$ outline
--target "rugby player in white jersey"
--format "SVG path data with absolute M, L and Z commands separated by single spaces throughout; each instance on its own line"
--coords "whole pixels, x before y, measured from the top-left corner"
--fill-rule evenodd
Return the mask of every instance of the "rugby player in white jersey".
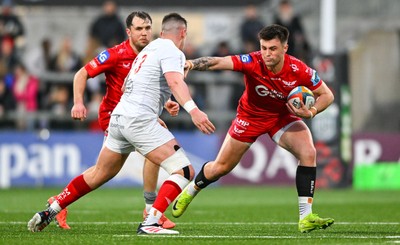
M 161 186 L 156 199 L 146 218 L 139 226 L 137 230 L 137 234 L 180 234 L 176 231 L 162 228 L 157 222 L 170 204 L 194 177 L 194 170 L 184 151 L 170 131 L 158 122 L 158 118 L 162 111 L 165 103 L 173 94 L 178 103 L 189 113 L 193 122 L 202 133 L 209 134 L 215 132 L 215 127 L 209 120 L 207 115 L 198 108 L 192 99 L 187 85 L 184 81 L 184 66 L 186 59 L 183 50 L 187 34 L 187 21 L 177 13 L 170 13 L 163 18 L 161 36 L 149 44 L 139 53 L 125 81 L 123 94 L 112 114 L 108 130 L 109 134 L 100 153 L 94 171 L 85 172 L 74 180 L 80 184 L 68 185 L 53 203 L 45 210 L 35 214 L 28 224 L 28 229 L 34 232 L 43 230 L 54 218 L 58 212 L 84 195 L 99 187 L 111 179 L 119 172 L 130 153 L 135 150 L 154 163 L 165 169 L 170 175 Z

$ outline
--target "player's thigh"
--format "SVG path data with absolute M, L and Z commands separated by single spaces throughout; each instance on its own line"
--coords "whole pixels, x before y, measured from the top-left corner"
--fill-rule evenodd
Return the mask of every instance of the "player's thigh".
M 291 126 L 286 129 L 282 135 L 279 141 L 279 145 L 293 154 L 297 159 L 302 160 L 309 162 L 314 160 L 315 156 L 315 148 L 313 142 L 311 133 L 309 129 L 303 121 L 297 121 L 293 123 L 292 122 Z
M 218 154 L 216 159 L 214 162 L 215 168 L 219 168 L 221 172 L 222 171 L 227 172 L 232 170 L 239 162 L 244 154 L 249 148 L 251 144 L 244 142 L 242 142 L 233 138 L 228 134 L 227 134 Z
M 130 153 L 118 153 L 111 150 L 106 147 L 103 147 L 98 158 L 97 165 L 96 163 L 95 169 L 104 173 L 109 173 L 106 175 L 116 175 L 120 170 L 123 166 L 129 154 Z
M 161 126 L 157 119 L 147 118 L 140 118 L 138 119 L 134 118 L 127 122 L 128 127 L 122 130 L 121 131 L 126 140 L 130 142 L 135 148 L 137 152 L 144 156 L 149 160 L 155 164 L 160 165 L 160 163 L 175 152 L 174 146 L 178 144 L 175 139 L 171 132 L 167 129 Z
M 85 180 L 90 187 L 94 189 L 100 186 L 105 183 L 111 179 L 119 172 L 127 158 L 129 154 L 123 154 L 117 153 L 111 150 L 104 146 L 100 152 L 100 153 L 95 166 L 92 167 L 83 173 Z

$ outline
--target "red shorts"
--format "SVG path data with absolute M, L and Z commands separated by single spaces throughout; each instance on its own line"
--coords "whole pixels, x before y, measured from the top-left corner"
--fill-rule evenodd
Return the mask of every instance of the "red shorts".
M 101 128 L 104 132 L 106 131 L 109 125 L 111 115 L 111 111 L 100 111 L 98 117 L 98 122 Z
M 286 126 L 296 121 L 298 121 L 302 119 L 291 114 L 285 114 L 277 117 L 268 117 L 262 118 L 258 117 L 256 118 L 248 117 L 244 117 L 239 115 L 233 120 L 231 125 L 228 131 L 231 137 L 242 142 L 252 143 L 256 141 L 258 137 L 264 134 L 268 134 L 271 138 L 280 130 Z

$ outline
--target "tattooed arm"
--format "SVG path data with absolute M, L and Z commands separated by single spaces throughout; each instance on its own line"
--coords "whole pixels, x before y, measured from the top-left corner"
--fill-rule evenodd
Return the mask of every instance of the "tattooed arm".
M 224 57 L 202 57 L 192 60 L 188 60 L 186 65 L 189 70 L 196 70 L 200 71 L 213 70 L 232 70 L 233 68 L 233 62 L 230 56 L 226 56 Z

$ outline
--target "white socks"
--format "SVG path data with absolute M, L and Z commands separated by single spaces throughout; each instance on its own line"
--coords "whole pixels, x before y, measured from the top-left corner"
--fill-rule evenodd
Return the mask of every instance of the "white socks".
M 194 187 L 195 185 L 193 181 L 189 183 L 187 187 L 187 193 L 192 196 L 194 197 L 195 196 L 201 191 L 194 188 L 196 187 Z
M 62 209 L 59 204 L 57 200 L 56 200 L 50 205 L 51 206 L 49 207 L 57 213 L 59 213 Z
M 153 204 L 147 204 L 146 202 L 145 207 L 145 209 L 148 214 L 149 212 L 149 211 L 151 208 Z
M 158 224 L 158 220 L 161 218 L 162 214 L 161 212 L 156 209 L 152 207 L 149 211 L 148 214 L 148 215 L 142 224 L 145 225 L 147 225 Z
M 305 218 L 308 214 L 312 213 L 312 206 L 313 198 L 311 197 L 298 197 L 299 211 L 299 219 L 301 220 Z

